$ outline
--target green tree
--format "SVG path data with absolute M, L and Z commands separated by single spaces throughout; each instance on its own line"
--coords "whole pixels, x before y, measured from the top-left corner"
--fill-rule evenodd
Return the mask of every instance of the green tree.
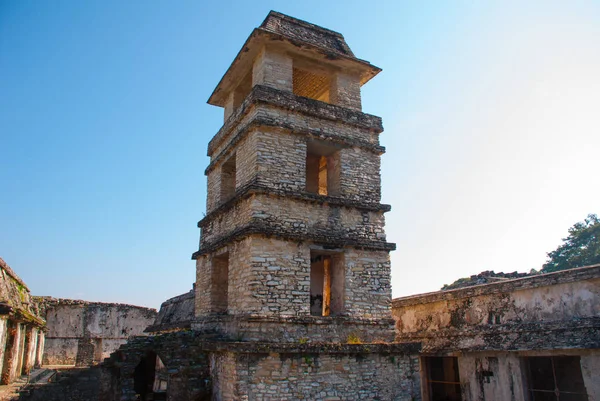
M 600 219 L 594 214 L 589 214 L 586 219 L 573 225 L 569 230 L 569 236 L 563 239 L 564 243 L 555 250 L 551 252 L 547 253 L 549 259 L 543 266 L 541 272 L 545 273 L 585 266 L 600 263 Z

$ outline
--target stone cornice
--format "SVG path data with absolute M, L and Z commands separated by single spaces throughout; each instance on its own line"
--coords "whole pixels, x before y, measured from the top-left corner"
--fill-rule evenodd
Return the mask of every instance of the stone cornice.
M 297 126 L 284 119 L 278 119 L 264 115 L 257 115 L 250 121 L 242 125 L 228 144 L 209 164 L 205 170 L 205 175 L 208 175 L 210 171 L 214 169 L 224 157 L 230 153 L 232 149 L 254 129 L 261 127 L 268 127 L 283 130 L 292 135 L 302 136 L 317 140 L 323 140 L 338 144 L 355 146 L 380 155 L 385 154 L 385 147 L 373 144 L 367 141 L 363 141 L 350 138 L 345 138 L 327 133 L 320 129 L 311 129 L 304 127 Z
M 442 301 L 455 300 L 479 296 L 503 293 L 508 293 L 516 291 L 559 284 L 600 278 L 600 264 L 595 265 L 551 273 L 537 275 L 494 283 L 484 284 L 452 290 L 428 293 L 399 298 L 392 300 L 392 308 L 399 308 Z
M 297 200 L 311 203 L 326 204 L 343 207 L 354 208 L 362 210 L 385 213 L 391 211 L 391 206 L 387 204 L 376 204 L 345 199 L 338 197 L 333 197 L 315 194 L 305 192 L 301 193 L 272 188 L 260 185 L 254 181 L 249 184 L 237 190 L 234 197 L 207 214 L 204 218 L 196 224 L 200 228 L 208 224 L 216 218 L 230 210 L 238 202 L 255 194 L 264 194 L 277 197 Z
M 211 156 L 219 145 L 231 134 L 234 129 L 255 104 L 268 104 L 308 116 L 314 117 L 361 128 L 377 133 L 381 133 L 383 129 L 381 118 L 358 111 L 299 96 L 291 93 L 260 85 L 256 85 L 237 110 L 233 113 L 214 137 L 210 141 L 208 147 L 208 155 Z
M 197 259 L 197 257 L 214 251 L 226 245 L 231 242 L 239 240 L 251 235 L 257 235 L 269 237 L 275 237 L 283 240 L 294 241 L 311 241 L 317 244 L 325 246 L 329 248 L 342 248 L 348 246 L 361 249 L 390 251 L 395 250 L 396 246 L 394 243 L 390 243 L 383 241 L 367 241 L 348 238 L 336 235 L 325 235 L 318 233 L 298 233 L 274 229 L 267 224 L 261 224 L 261 222 L 254 221 L 235 230 L 208 243 L 201 245 L 200 249 L 192 254 L 192 259 Z

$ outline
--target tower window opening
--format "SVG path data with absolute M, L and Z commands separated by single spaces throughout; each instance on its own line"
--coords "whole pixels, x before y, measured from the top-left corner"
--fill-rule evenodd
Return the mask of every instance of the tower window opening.
M 230 199 L 235 195 L 236 185 L 236 155 L 234 154 L 222 165 L 221 170 L 221 202 L 225 202 Z
M 229 266 L 229 254 L 227 253 L 222 255 L 214 256 L 212 260 L 211 292 L 212 304 L 212 312 L 222 314 L 227 313 L 228 307 L 228 288 Z
M 306 191 L 312 193 L 322 195 L 335 196 L 339 195 L 340 189 L 340 162 L 338 149 L 326 145 L 314 143 L 307 144 L 306 169 Z
M 343 312 L 344 298 L 344 270 L 343 255 L 339 254 L 331 255 L 321 255 L 311 253 L 310 290 L 310 313 L 314 316 L 328 316 L 337 315 Z

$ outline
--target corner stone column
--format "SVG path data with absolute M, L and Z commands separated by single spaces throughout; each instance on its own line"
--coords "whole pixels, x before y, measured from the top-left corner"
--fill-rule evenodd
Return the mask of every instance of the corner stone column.
M 44 348 L 45 346 L 45 335 L 44 331 L 40 330 L 39 329 L 38 335 L 37 348 L 36 350 L 35 363 L 34 367 L 38 368 L 42 366 Z
M 266 46 L 261 52 L 254 62 L 252 73 L 252 86 L 261 85 L 267 86 L 284 91 L 293 92 L 293 61 L 291 57 L 284 53 Z
M 351 109 L 361 111 L 362 109 L 360 87 L 360 78 L 357 76 L 341 73 L 337 73 L 332 77 L 330 93 L 330 100 L 332 104 Z
M 24 353 L 23 368 L 22 370 L 24 374 L 28 374 L 33 367 L 35 362 L 35 349 L 37 345 L 37 328 L 30 326 L 26 326 L 25 330 L 26 336 Z

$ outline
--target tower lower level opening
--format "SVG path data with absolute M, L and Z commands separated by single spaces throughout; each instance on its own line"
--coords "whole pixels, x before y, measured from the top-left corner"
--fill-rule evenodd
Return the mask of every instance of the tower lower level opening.
M 343 254 L 339 253 L 321 253 L 317 251 L 311 251 L 310 290 L 310 313 L 314 316 L 334 316 L 342 313 L 344 306 L 345 270 L 344 272 Z
M 229 265 L 229 254 L 225 253 L 217 256 L 214 256 L 212 260 L 211 294 L 212 302 L 212 312 L 222 314 L 227 313 L 228 307 L 228 287 Z

